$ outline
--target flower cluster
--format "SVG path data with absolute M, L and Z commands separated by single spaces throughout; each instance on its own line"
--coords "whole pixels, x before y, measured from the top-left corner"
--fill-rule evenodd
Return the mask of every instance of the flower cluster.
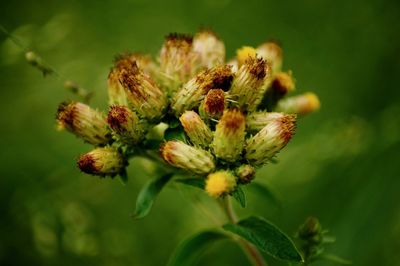
M 95 149 L 81 156 L 78 160 L 78 166 L 85 173 L 101 176 L 113 176 L 124 173 L 129 157 L 142 154 L 144 152 L 155 148 L 148 143 L 154 143 L 158 135 L 159 155 L 168 164 L 205 179 L 205 189 L 210 196 L 219 197 L 232 193 L 239 184 L 247 184 L 255 178 L 256 168 L 270 162 L 278 152 L 285 147 L 294 134 L 297 116 L 313 112 L 319 108 L 319 101 L 316 95 L 310 92 L 292 97 L 287 97 L 295 88 L 295 82 L 291 71 L 282 71 L 282 49 L 276 42 L 266 42 L 255 48 L 246 46 L 239 49 L 235 58 L 225 63 L 225 45 L 213 32 L 204 29 L 192 36 L 177 34 L 168 35 L 161 49 L 158 60 L 153 61 L 151 56 L 137 53 L 123 54 L 117 57 L 108 77 L 109 110 L 107 116 L 83 103 L 77 102 L 67 102 L 60 105 L 57 114 L 59 126 L 68 130 L 88 143 L 95 145 Z M 165 131 L 160 130 L 160 124 L 169 128 Z M 181 134 L 167 134 L 176 131 Z

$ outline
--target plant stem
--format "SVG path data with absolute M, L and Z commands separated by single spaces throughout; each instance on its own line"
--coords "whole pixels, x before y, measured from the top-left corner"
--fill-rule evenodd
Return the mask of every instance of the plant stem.
M 242 238 L 238 240 L 242 248 L 248 257 L 254 264 L 256 266 L 267 266 L 267 263 L 265 262 L 263 257 L 255 246 L 250 243 L 246 240 Z M 226 196 L 223 200 L 222 205 L 223 209 L 225 212 L 230 222 L 235 223 L 237 223 L 238 219 L 232 205 L 231 200 L 229 196 Z

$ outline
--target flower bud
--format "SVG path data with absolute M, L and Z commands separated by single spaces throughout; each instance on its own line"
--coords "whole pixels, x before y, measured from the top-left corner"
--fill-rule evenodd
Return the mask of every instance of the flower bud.
M 190 77 L 194 75 L 197 71 L 196 64 L 197 64 L 198 56 L 192 49 L 193 45 L 193 38 L 187 35 L 174 33 L 167 36 L 161 50 L 159 59 L 160 63 L 160 70 L 163 76 L 163 82 L 165 86 L 169 91 L 171 95 L 178 89 L 179 85 L 189 80 Z
M 245 117 L 242 112 L 236 109 L 232 109 L 224 111 L 224 112 L 221 118 L 216 126 L 216 128 L 212 145 L 215 155 L 219 158 L 232 162 L 236 161 L 242 152 L 243 147 L 244 143 L 245 133 Z
M 233 192 L 233 191 L 236 186 L 236 180 L 235 176 L 231 173 L 227 171 L 220 171 L 209 174 L 207 177 L 205 187 L 206 192 L 211 196 L 216 198 L 230 193 Z
M 124 53 L 116 55 L 115 60 L 115 62 L 126 60 L 132 63 L 136 62 L 137 66 L 148 76 L 156 78 L 158 70 L 158 67 L 152 59 L 151 55 L 136 52 L 134 53 Z
M 275 74 L 274 75 L 271 85 L 272 90 L 276 92 L 280 95 L 283 96 L 292 91 L 295 89 L 295 84 L 291 71 L 287 72 L 279 72 Z
M 247 141 L 246 154 L 246 159 L 250 161 L 253 165 L 262 165 L 266 163 L 282 149 L 290 140 L 294 133 L 296 117 L 295 115 L 286 115 L 283 117 L 275 120 L 269 123 L 259 132 L 254 136 Z
M 115 105 L 110 107 L 110 110 L 108 114 L 107 120 L 108 124 L 115 134 L 122 142 L 130 144 L 134 144 L 138 142 L 143 139 L 145 130 L 144 126 L 144 122 L 140 121 L 138 116 L 126 106 L 119 106 Z
M 160 150 L 160 154 L 163 159 L 168 163 L 175 167 L 184 169 L 193 172 L 197 174 L 206 174 L 210 172 L 215 169 L 214 159 L 212 155 L 208 152 L 199 148 L 195 148 L 180 141 L 168 141 L 161 146 Z
M 222 115 L 226 105 L 225 94 L 223 90 L 219 89 L 211 89 L 207 94 L 201 104 L 199 108 L 199 112 L 202 117 L 206 119 L 219 119 Z
M 195 146 L 199 146 L 205 148 L 211 143 L 213 136 L 211 131 L 205 123 L 197 113 L 193 111 L 185 111 L 179 119 L 184 129 L 190 140 Z
M 315 111 L 319 109 L 320 107 L 320 102 L 318 98 L 314 93 L 309 92 L 304 94 L 296 96 L 283 99 L 279 101 L 277 105 L 276 110 L 280 112 L 291 113 L 295 113 L 300 115 L 304 115 Z
M 114 67 L 111 70 L 108 76 L 108 86 L 109 106 L 113 105 L 128 106 L 128 102 L 126 93 L 124 88 L 120 81 L 120 75 L 123 70 L 131 68 L 135 61 L 128 57 L 117 57 L 114 63 Z
M 249 57 L 245 62 L 239 69 L 232 83 L 232 86 L 229 92 L 233 99 L 236 103 L 242 110 L 253 111 L 257 108 L 258 105 L 261 101 L 267 87 L 264 85 L 270 77 L 270 67 L 268 63 L 263 59 L 259 58 Z
M 272 68 L 272 72 L 277 72 L 281 70 L 282 64 L 282 50 L 280 46 L 277 43 L 273 42 L 266 42 L 257 47 L 256 50 L 257 55 L 264 59 L 270 63 Z
M 137 66 L 136 62 L 133 62 L 130 66 L 121 70 L 119 77 L 119 79 L 124 88 L 129 102 L 134 108 L 137 113 L 149 120 L 156 120 L 162 117 L 163 112 L 167 105 L 167 100 L 166 96 L 163 92 L 155 83 L 152 79 L 148 76 Z
M 298 231 L 298 234 L 300 238 L 305 239 L 313 238 L 315 236 L 321 233 L 322 229 L 320 224 L 317 218 L 310 216 L 312 217 L 308 217 L 304 223 L 304 224 L 301 225 Z
M 193 39 L 193 51 L 199 55 L 200 66 L 203 67 L 210 68 L 220 64 L 224 63 L 225 59 L 225 47 L 223 42 L 212 32 L 208 30 L 202 30 L 195 35 Z
M 286 116 L 284 113 L 272 112 L 255 112 L 248 115 L 247 114 L 246 121 L 246 127 L 248 131 L 254 132 L 258 132 L 268 124 L 274 121 L 281 119 Z
M 186 110 L 192 110 L 200 105 L 201 101 L 208 92 L 212 89 L 217 89 L 227 90 L 230 86 L 233 78 L 233 74 L 231 70 L 230 66 L 218 66 L 213 68 L 205 70 L 200 73 L 195 77 L 186 83 L 176 94 L 172 101 L 172 108 L 176 115 L 180 115 Z
M 110 176 L 112 177 L 122 172 L 126 164 L 122 156 L 118 151 L 111 147 L 106 147 L 102 148 L 97 148 L 85 154 L 81 155 L 77 162 L 78 166 L 82 172 L 93 175 L 106 176 Z
M 254 167 L 250 165 L 246 164 L 247 165 L 241 165 L 240 167 L 236 168 L 235 173 L 237 177 L 238 175 L 239 181 L 239 182 L 243 184 L 247 184 L 251 182 L 255 177 L 256 171 Z
M 107 128 L 107 124 L 105 119 L 102 113 L 98 111 L 93 109 L 87 105 L 82 103 L 76 102 L 65 102 L 60 104 L 58 108 L 56 117 L 58 124 L 61 129 L 65 128 L 72 133 L 81 138 L 85 141 L 92 144 L 97 145 L 105 144 L 109 142 L 111 138 L 111 135 Z
M 277 102 L 281 99 L 288 93 L 295 89 L 295 84 L 292 75 L 291 71 L 287 72 L 281 72 L 275 73 L 270 84 L 267 84 L 268 88 L 259 107 L 260 108 L 268 110 L 273 110 L 276 106 Z

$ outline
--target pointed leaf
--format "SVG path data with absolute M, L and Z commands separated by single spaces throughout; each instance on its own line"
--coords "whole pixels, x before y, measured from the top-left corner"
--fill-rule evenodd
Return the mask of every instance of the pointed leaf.
M 176 182 L 191 186 L 199 188 L 204 190 L 205 186 L 205 180 L 202 178 L 184 178 L 180 179 L 177 179 L 175 180 Z
M 171 257 L 169 261 L 168 266 L 190 266 L 195 265 L 196 261 L 197 261 L 208 246 L 218 240 L 221 240 L 228 237 L 226 235 L 220 232 L 216 231 L 204 231 L 193 236 L 182 242 L 177 248 Z
M 245 208 L 246 206 L 246 196 L 244 192 L 240 186 L 236 186 L 238 187 L 232 193 L 232 197 L 234 197 L 236 201 L 240 204 L 242 208 Z
M 168 141 L 169 140 L 180 140 L 185 142 L 186 141 L 186 137 L 182 126 L 180 125 L 176 126 L 178 127 L 173 128 L 169 128 L 165 131 L 164 135 L 164 139 Z
M 171 179 L 173 175 L 171 172 L 162 176 L 161 178 L 153 179 L 147 182 L 141 190 L 137 198 L 135 211 L 132 217 L 136 219 L 142 218 L 146 216 L 150 211 L 153 204 L 157 196 L 161 190 L 167 183 Z
M 276 258 L 283 260 L 295 262 L 301 262 L 302 258 L 299 252 L 290 238 L 274 225 L 265 219 L 258 217 L 252 216 L 240 221 L 236 224 L 226 224 L 222 227 L 228 231 L 240 236 L 253 244 L 262 251 L 267 253 Z

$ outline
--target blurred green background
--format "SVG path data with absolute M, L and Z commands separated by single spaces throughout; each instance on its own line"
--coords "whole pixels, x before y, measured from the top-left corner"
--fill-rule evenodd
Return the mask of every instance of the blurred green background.
M 299 120 L 296 137 L 279 156 L 279 164 L 267 166 L 260 171 L 257 179 L 274 189 L 283 201 L 281 210 L 261 196 L 248 193 L 248 209 L 242 210 L 236 206 L 241 215 L 255 213 L 268 218 L 289 234 L 293 234 L 301 222 L 309 215 L 316 215 L 338 240 L 327 250 L 353 261 L 353 265 L 400 265 L 400 82 L 400 1 L 330 1 L 313 0 L 299 1 L 268 1 L 198 0 L 148 1 L 140 0 L 110 1 L 25 1 L 0 1 L 0 22 L 65 76 L 96 92 L 92 105 L 106 109 L 106 79 L 114 54 L 123 51 L 141 51 L 157 54 L 165 35 L 170 32 L 194 33 L 201 25 L 213 28 L 226 43 L 228 57 L 233 56 L 236 49 L 243 45 L 257 45 L 270 38 L 280 40 L 284 49 L 284 69 L 291 69 L 297 81 L 298 92 L 315 91 L 320 97 L 322 105 L 321 111 Z M 56 131 L 54 117 L 58 103 L 72 97 L 59 79 L 52 77 L 44 78 L 25 62 L 21 50 L 1 34 L 0 41 L 0 106 L 1 110 L 0 151 L 0 265 L 164 265 L 176 245 L 191 234 L 215 225 L 189 199 L 194 198 L 199 202 L 210 202 L 200 191 L 170 186 L 163 191 L 149 216 L 142 220 L 134 221 L 130 217 L 139 188 L 150 178 L 137 159 L 129 168 L 130 182 L 123 187 L 118 180 L 100 179 L 80 174 L 75 165 L 75 157 L 91 148 L 68 133 Z M 246 258 L 233 243 L 225 241 L 215 245 L 204 254 L 198 265 L 248 265 Z M 314 265 L 333 265 L 325 261 Z

